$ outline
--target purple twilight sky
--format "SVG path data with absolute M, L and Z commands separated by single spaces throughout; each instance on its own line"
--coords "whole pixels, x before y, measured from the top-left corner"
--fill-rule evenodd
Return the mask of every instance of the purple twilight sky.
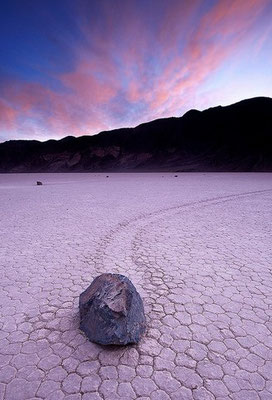
M 0 25 L 0 141 L 12 139 L 35 139 L 44 140 L 72 135 L 93 134 L 103 130 L 136 125 L 156 118 L 182 115 L 190 108 L 204 109 L 212 106 L 229 104 L 245 98 L 257 96 L 272 96 L 272 0 L 76 0 L 10 0 L 1 4 Z

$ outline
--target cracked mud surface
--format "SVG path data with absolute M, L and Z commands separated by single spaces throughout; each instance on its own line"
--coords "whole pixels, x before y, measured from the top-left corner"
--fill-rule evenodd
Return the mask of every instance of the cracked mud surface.
M 103 399 L 179 399 L 206 400 L 211 399 L 256 400 L 272 400 L 272 248 L 271 244 L 272 174 L 179 174 L 178 179 L 172 174 L 155 174 L 110 174 L 109 179 L 105 179 L 106 174 L 78 174 L 0 175 L 0 244 L 0 399 L 94 400 Z M 144 299 L 148 328 L 140 345 L 123 348 L 107 348 L 90 343 L 78 328 L 78 296 L 96 276 L 104 272 L 114 272 L 124 274 L 130 278 Z M 36 179 L 44 182 L 43 186 L 35 187 Z

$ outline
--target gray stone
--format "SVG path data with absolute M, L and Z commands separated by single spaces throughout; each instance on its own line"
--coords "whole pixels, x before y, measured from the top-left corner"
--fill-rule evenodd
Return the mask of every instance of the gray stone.
M 146 328 L 146 323 L 142 299 L 130 280 L 124 276 L 119 274 L 115 274 L 105 273 L 95 278 L 91 285 L 81 294 L 79 299 L 80 319 L 80 328 L 87 336 L 92 341 L 104 345 L 125 345 L 133 343 L 138 343 Z

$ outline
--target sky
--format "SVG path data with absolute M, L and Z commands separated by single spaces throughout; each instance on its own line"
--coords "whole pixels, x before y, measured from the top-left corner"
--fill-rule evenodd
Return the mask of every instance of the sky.
M 58 139 L 70 135 L 77 136 L 97 133 L 103 130 L 132 126 L 158 118 L 182 115 L 191 108 L 202 110 L 213 106 L 230 104 L 246 98 L 261 96 L 272 97 L 272 0 L 24 0 L 10 0 L 1 2 L 0 20 L 0 141 L 15 139 L 35 139 L 39 140 Z

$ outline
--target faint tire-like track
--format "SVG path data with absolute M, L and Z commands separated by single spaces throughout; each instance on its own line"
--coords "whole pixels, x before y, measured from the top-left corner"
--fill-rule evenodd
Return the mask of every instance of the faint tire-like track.
M 260 270 L 251 265 L 246 253 L 239 253 L 239 232 L 237 236 L 235 219 L 240 217 L 227 210 L 231 203 L 235 202 L 235 208 L 242 211 L 242 199 L 248 202 L 270 194 L 272 190 L 261 190 L 211 198 L 164 209 L 142 215 L 120 224 L 103 239 L 96 254 L 98 271 L 112 271 L 129 275 L 138 286 L 145 302 L 149 328 L 143 344 L 139 346 L 138 350 L 142 357 L 149 356 L 150 349 L 154 352 L 152 365 L 153 371 L 152 379 L 158 387 L 154 392 L 154 400 L 158 394 L 175 399 L 181 398 L 204 399 L 241 399 L 245 398 L 270 399 L 269 375 L 267 371 L 267 363 L 272 362 L 272 343 L 264 342 L 271 329 L 264 301 L 269 292 L 269 284 L 265 281 L 272 272 L 268 269 Z M 216 239 L 202 227 L 201 214 L 205 214 L 205 221 L 210 221 L 208 216 L 212 206 L 212 213 L 218 214 L 219 224 L 212 222 Z M 191 220 L 199 217 L 199 227 L 194 226 L 190 233 Z M 161 239 L 169 228 L 172 235 L 166 234 L 167 244 Z M 173 391 L 169 391 L 164 380 L 172 383 Z M 222 233 L 220 215 L 226 223 Z M 203 236 L 200 240 L 197 234 L 198 228 Z M 201 247 L 201 255 L 197 255 L 197 248 Z M 235 220 L 228 224 L 228 217 Z M 244 241 L 248 233 L 244 232 Z M 235 236 L 234 242 L 230 232 Z M 264 265 L 266 260 L 260 260 Z
M 138 223 L 140 225 L 150 221 L 152 223 L 153 219 L 165 218 L 168 214 L 177 213 L 184 210 L 184 211 L 189 210 L 193 207 L 199 207 L 209 205 L 216 205 L 222 203 L 227 202 L 246 197 L 268 193 L 272 192 L 272 188 L 267 190 L 262 190 L 246 192 L 230 195 L 213 197 L 211 198 L 195 201 L 189 203 L 185 203 L 175 206 L 163 208 L 149 213 L 143 213 L 138 216 L 119 223 L 113 228 L 106 235 L 101 238 L 96 251 L 93 257 L 92 257 L 95 261 L 98 273 L 104 267 L 103 262 L 103 256 L 107 247 L 109 246 L 116 236 L 125 230 Z

